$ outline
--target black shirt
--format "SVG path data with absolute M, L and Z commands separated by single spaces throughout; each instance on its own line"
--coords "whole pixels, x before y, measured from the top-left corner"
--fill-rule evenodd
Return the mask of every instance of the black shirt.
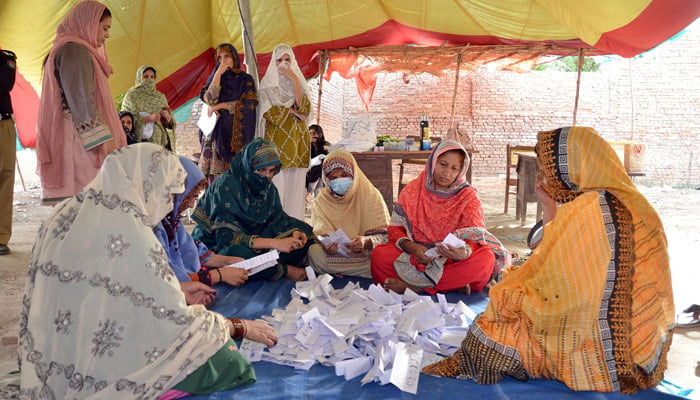
M 16 57 L 13 52 L 6 50 L 0 50 L 0 114 L 10 114 L 13 112 L 11 103 L 10 92 L 14 86 L 16 73 Z

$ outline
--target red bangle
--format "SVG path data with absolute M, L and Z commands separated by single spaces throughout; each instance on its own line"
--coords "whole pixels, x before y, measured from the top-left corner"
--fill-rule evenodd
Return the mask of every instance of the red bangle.
M 234 318 L 230 318 L 228 319 L 232 322 L 234 329 L 234 331 L 232 336 L 234 339 L 238 339 L 243 338 L 246 336 L 247 332 L 247 328 L 245 324 L 241 319 Z

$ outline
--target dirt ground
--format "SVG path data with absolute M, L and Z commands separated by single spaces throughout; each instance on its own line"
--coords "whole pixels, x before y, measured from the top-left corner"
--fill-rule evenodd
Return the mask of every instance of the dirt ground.
M 39 205 L 39 179 L 33 172 L 35 168 L 34 153 L 22 150 L 18 155 L 27 191 L 23 190 L 19 176 L 16 177 L 13 215 L 13 234 L 9 245 L 12 251 L 10 255 L 0 256 L 0 303 L 2 307 L 0 314 L 0 338 L 11 338 L 17 336 L 20 304 L 24 285 L 25 275 L 35 234 L 40 224 L 50 212 L 50 208 Z M 694 303 L 700 304 L 700 295 L 695 287 L 700 281 L 700 264 L 696 250 L 700 250 L 700 190 L 685 188 L 673 188 L 669 186 L 640 186 L 639 189 L 652 203 L 661 216 L 668 238 L 676 308 L 677 312 Z M 535 203 L 529 204 L 527 223 L 523 227 L 515 218 L 515 199 L 511 200 L 509 214 L 503 214 L 503 177 L 475 178 L 474 183 L 483 204 L 487 227 L 494 234 L 513 252 L 525 258 L 529 252 L 525 244 L 526 236 L 535 220 Z M 692 398 L 700 398 L 700 368 L 696 368 L 700 360 L 700 329 L 676 330 L 671 348 L 666 379 L 684 388 L 695 388 Z M 4 339 L 0 349 L 0 380 L 10 371 L 16 370 L 16 345 Z

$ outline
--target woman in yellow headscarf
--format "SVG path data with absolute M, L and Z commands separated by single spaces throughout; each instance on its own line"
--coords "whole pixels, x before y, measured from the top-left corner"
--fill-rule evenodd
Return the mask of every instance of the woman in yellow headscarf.
M 309 250 L 309 260 L 315 270 L 322 273 L 335 273 L 354 276 L 371 277 L 369 252 L 378 245 L 387 242 L 387 228 L 390 219 L 387 207 L 380 193 L 366 177 L 358 166 L 352 154 L 342 149 L 332 151 L 325 159 L 322 168 L 322 178 L 326 186 L 314 201 L 311 212 L 313 231 L 317 236 L 330 234 L 341 228 L 352 242 L 348 246 L 347 256 L 339 252 L 339 243 L 333 243 L 326 246 L 319 244 L 312 245 Z
M 666 238 L 660 219 L 648 201 L 638 192 L 612 148 L 591 127 L 570 127 L 539 133 L 536 150 L 541 171 L 537 190 L 544 207 L 544 235 L 541 243 L 525 264 L 509 273 L 491 289 L 489 306 L 472 324 L 460 349 L 451 357 L 425 368 L 424 373 L 469 378 L 483 384 L 497 383 L 507 374 L 519 379 L 538 378 L 559 380 L 573 390 L 617 391 L 631 393 L 654 386 L 663 378 L 674 320 L 674 309 Z

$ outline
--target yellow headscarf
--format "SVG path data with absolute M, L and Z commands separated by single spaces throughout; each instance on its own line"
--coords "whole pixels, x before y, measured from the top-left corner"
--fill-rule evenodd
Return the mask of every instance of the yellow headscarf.
M 654 386 L 663 378 L 674 319 L 674 309 L 666 237 L 659 217 L 645 198 L 639 193 L 610 145 L 590 127 L 570 127 L 539 133 L 536 150 L 546 182 L 545 190 L 556 200 L 562 203 L 554 219 L 545 226 L 542 242 L 523 265 L 509 273 L 489 291 L 490 303 L 471 327 L 459 351 L 451 358 L 426 368 L 426 372 L 452 376 L 468 376 L 482 383 L 495 383 L 507 374 L 524 380 L 531 377 L 560 380 L 573 390 L 620 391 L 628 393 Z
M 331 233 L 340 228 L 351 238 L 387 229 L 390 218 L 387 207 L 381 194 L 366 177 L 357 164 L 352 154 L 341 148 L 328 154 L 323 163 L 323 177 L 326 186 L 315 200 L 312 206 L 311 224 L 316 235 Z M 345 169 L 353 177 L 353 181 L 347 193 L 343 197 L 334 196 L 328 186 L 327 176 L 334 170 L 339 168 Z

